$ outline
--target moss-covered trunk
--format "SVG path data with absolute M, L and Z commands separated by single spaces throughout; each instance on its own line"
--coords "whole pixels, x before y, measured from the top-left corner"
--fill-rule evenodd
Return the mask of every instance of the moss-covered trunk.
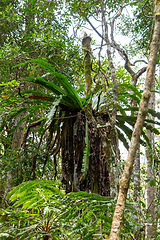
M 85 34 L 84 33 L 84 37 L 82 41 L 82 48 L 84 51 L 84 73 L 85 77 L 86 91 L 86 96 L 88 96 L 90 94 L 92 85 L 91 68 L 91 45 L 90 47 L 91 42 L 91 38 Z

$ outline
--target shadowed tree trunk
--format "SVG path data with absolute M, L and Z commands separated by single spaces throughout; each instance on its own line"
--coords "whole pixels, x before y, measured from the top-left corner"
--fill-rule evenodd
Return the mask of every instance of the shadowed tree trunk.
M 112 240 L 118 240 L 120 235 L 121 225 L 123 218 L 126 200 L 132 171 L 135 157 L 138 146 L 139 141 L 142 130 L 143 124 L 148 111 L 148 105 L 151 93 L 151 88 L 153 83 L 156 63 L 157 55 L 159 47 L 160 33 L 160 0 L 159 0 L 155 2 L 155 7 L 154 11 L 155 15 L 155 24 L 153 36 L 151 46 L 149 60 L 146 77 L 145 83 L 145 87 L 140 103 L 140 108 L 139 108 L 137 120 L 133 130 L 131 141 L 128 152 L 128 154 L 127 158 L 122 177 L 120 181 L 120 186 L 119 191 L 118 198 L 114 214 L 112 224 L 112 226 L 109 239 Z
M 4 194 L 4 205 L 7 206 L 8 204 L 6 198 L 7 193 L 8 193 L 15 184 L 15 182 L 11 183 L 13 180 L 18 178 L 19 170 L 20 172 L 21 163 L 19 163 L 18 165 L 17 163 L 17 168 L 13 168 L 12 170 L 8 171 L 6 180 L 6 184 Z M 21 146 L 23 139 L 24 132 L 25 122 L 22 122 L 17 128 L 13 134 L 12 141 L 12 150 L 14 151 L 18 151 L 18 150 Z M 24 115 L 25 114 L 21 114 L 16 117 L 14 125 L 16 126 L 17 124 L 21 119 Z M 18 162 L 18 159 L 17 160 Z

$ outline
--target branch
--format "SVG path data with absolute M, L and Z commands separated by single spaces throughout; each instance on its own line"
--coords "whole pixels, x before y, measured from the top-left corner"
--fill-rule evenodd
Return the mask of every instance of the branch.
M 139 77 L 146 71 L 147 67 L 144 67 L 138 71 L 135 76 L 135 77 L 137 81 Z M 136 83 L 135 84 L 136 86 Z
M 143 63 L 148 64 L 145 60 L 141 59 L 143 60 L 138 60 L 134 61 L 133 65 L 132 63 L 133 67 L 137 62 L 145 62 Z
M 104 38 L 97 30 L 86 16 L 85 18 L 90 25 L 93 29 L 100 37 L 104 39 Z
M 121 14 L 124 7 L 122 6 L 121 5 L 119 12 L 114 16 L 112 21 L 111 24 L 111 41 L 114 42 L 114 34 L 113 36 L 114 29 L 114 25 L 115 21 Z M 123 4 L 123 3 L 122 2 L 122 4 Z
M 147 18 L 153 18 L 153 16 L 149 16 L 145 15 L 144 10 L 145 5 L 146 5 L 149 0 L 147 0 L 144 5 L 143 4 L 142 11 L 143 15 Z
M 107 54 L 110 68 L 111 72 L 111 76 L 113 83 L 113 101 L 112 118 L 112 131 L 115 127 L 116 119 L 117 112 L 118 96 L 118 89 L 116 76 L 115 69 L 113 62 L 111 50 L 111 43 L 109 39 L 108 32 L 108 24 L 105 15 L 105 5 L 103 0 L 101 0 L 101 7 L 102 15 L 102 19 L 104 26 L 104 38 L 107 45 Z

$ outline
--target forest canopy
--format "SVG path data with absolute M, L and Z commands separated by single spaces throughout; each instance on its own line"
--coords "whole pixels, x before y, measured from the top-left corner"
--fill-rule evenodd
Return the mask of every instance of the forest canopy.
M 95 0 L 91 1 L 27 0 L 2 0 L 0 7 L 0 155 L 0 239 L 108 239 L 112 240 L 125 239 L 160 239 L 160 211 L 159 206 L 160 200 L 159 127 L 160 123 L 159 104 L 159 73 L 160 1 L 141 0 L 133 1 L 113 1 Z

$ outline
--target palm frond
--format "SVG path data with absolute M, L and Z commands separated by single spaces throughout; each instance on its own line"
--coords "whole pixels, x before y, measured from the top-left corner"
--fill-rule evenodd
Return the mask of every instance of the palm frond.
M 118 129 L 117 128 L 118 136 L 119 140 L 123 143 L 124 146 L 128 151 L 129 145 L 123 133 Z

